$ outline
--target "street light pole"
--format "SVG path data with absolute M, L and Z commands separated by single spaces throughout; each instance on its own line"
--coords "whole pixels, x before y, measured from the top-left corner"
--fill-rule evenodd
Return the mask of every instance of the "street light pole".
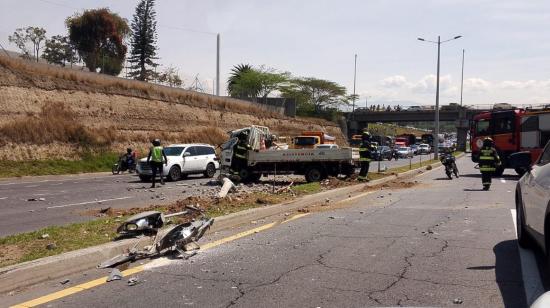
M 220 35 L 218 32 L 217 37 L 217 44 L 216 63 L 216 95 L 219 96 L 220 96 Z
M 440 129 L 439 120 L 439 92 L 440 70 L 440 44 L 441 46 L 440 36 L 438 36 L 437 47 L 438 45 L 437 64 L 437 73 L 436 90 L 436 94 L 435 117 L 435 126 L 434 147 L 435 147 L 434 152 L 434 158 L 438 160 L 439 144 L 439 133 Z
M 440 72 L 440 48 L 441 44 L 447 42 L 461 38 L 463 36 L 456 36 L 453 38 L 443 41 L 442 42 L 439 35 L 437 41 L 432 41 L 426 40 L 422 38 L 418 38 L 418 40 L 437 44 L 437 64 L 436 97 L 435 113 L 434 144 L 434 159 L 439 159 L 439 132 L 440 128 L 439 117 L 439 94 Z
M 352 116 L 354 113 L 355 107 L 355 103 L 356 85 L 356 76 L 357 58 L 357 54 L 355 54 L 354 69 L 354 78 L 353 93 L 353 97 L 352 112 Z
M 464 71 L 464 57 L 465 51 L 463 48 L 462 53 L 462 65 L 461 82 L 461 86 L 460 101 L 460 105 L 462 108 L 463 100 L 463 89 Z

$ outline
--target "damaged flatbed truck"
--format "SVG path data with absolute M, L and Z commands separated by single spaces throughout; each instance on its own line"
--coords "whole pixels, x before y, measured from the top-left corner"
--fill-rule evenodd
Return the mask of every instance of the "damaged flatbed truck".
M 269 128 L 260 126 L 251 126 L 229 132 L 229 140 L 222 145 L 221 160 L 221 177 L 228 177 L 232 180 L 246 183 L 259 181 L 262 175 L 276 174 L 274 175 L 291 174 L 304 175 L 308 182 L 320 181 L 330 176 L 344 175 L 349 176 L 354 173 L 359 160 L 358 149 L 349 148 L 327 149 L 287 149 L 277 144 L 275 135 L 270 134 Z M 247 154 L 247 166 L 232 165 L 233 152 L 234 146 L 238 141 L 237 136 L 242 132 L 248 132 L 247 142 L 251 147 Z

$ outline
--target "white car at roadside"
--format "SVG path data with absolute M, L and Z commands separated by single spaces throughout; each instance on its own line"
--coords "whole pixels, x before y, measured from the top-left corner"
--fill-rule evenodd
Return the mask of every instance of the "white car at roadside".
M 216 156 L 214 147 L 207 144 L 174 144 L 164 147 L 164 151 L 167 157 L 168 161 L 166 165 L 163 164 L 163 174 L 170 180 L 175 181 L 180 179 L 184 179 L 191 174 L 202 174 L 206 177 L 210 178 L 214 176 L 219 166 L 219 162 Z M 136 167 L 137 173 L 142 181 L 151 181 L 152 173 L 151 167 L 147 163 L 147 158 L 141 158 Z

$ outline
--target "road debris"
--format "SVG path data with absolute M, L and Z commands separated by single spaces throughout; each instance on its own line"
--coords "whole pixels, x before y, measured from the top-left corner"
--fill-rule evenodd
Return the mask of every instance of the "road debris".
M 66 279 L 59 282 L 61 283 L 59 284 L 64 285 L 70 282 L 70 279 Z
M 133 286 L 138 284 L 141 283 L 138 279 L 137 277 L 133 277 L 129 278 L 127 283 L 129 287 L 130 286 Z
M 206 217 L 203 210 L 192 206 L 186 206 L 188 210 L 200 213 L 201 217 L 192 221 L 179 224 L 166 231 L 162 236 L 155 233 L 153 244 L 141 250 L 136 250 L 135 246 L 127 253 L 121 254 L 103 262 L 96 267 L 103 268 L 113 267 L 117 265 L 146 258 L 155 257 L 177 252 L 183 258 L 187 258 L 193 254 L 185 253 L 188 251 L 196 251 L 201 247 L 196 243 L 211 226 L 214 222 L 214 219 Z M 158 215 L 151 210 L 147 215 L 141 215 L 141 217 L 149 217 L 149 215 Z M 161 218 L 163 215 L 157 211 Z
M 108 277 L 107 278 L 106 282 L 109 282 L 117 280 L 121 280 L 122 278 L 122 274 L 119 269 L 114 268 L 110 273 Z
M 453 304 L 462 304 L 463 302 L 464 301 L 460 298 L 456 298 L 453 300 Z
M 27 201 L 46 201 L 46 199 L 44 198 L 28 198 Z
M 46 234 L 43 234 L 39 237 L 43 239 L 49 238 L 49 234 L 45 233 Z
M 219 193 L 218 194 L 218 198 L 225 198 L 230 191 L 234 191 L 236 190 L 236 186 L 235 185 L 229 178 L 226 177 L 222 179 L 222 187 Z
M 130 235 L 147 234 L 151 235 L 157 233 L 158 229 L 164 226 L 165 219 L 163 214 L 158 211 L 148 211 L 141 213 L 137 214 L 130 217 L 121 225 L 117 228 L 117 233 L 121 235 Z
M 57 245 L 54 243 L 48 243 L 50 244 L 46 245 L 46 249 L 49 250 L 53 250 L 57 248 Z

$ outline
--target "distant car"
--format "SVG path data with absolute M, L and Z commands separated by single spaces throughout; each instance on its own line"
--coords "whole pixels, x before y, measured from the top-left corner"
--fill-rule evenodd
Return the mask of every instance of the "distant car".
M 410 147 L 400 147 L 397 149 L 397 153 L 400 158 L 410 158 L 414 156 L 414 155 Z
M 315 147 L 317 149 L 337 149 L 340 147 L 336 144 L 320 144 Z
M 411 106 L 406 109 L 408 111 L 422 111 L 423 109 L 419 106 Z
M 420 144 L 418 147 L 418 154 L 429 154 L 431 152 L 431 148 L 429 144 Z
M 374 155 L 374 159 L 380 161 L 385 160 L 383 159 L 391 160 L 392 158 L 392 150 L 390 147 L 386 146 L 379 146 L 375 152 Z
M 163 172 L 167 179 L 174 181 L 187 178 L 191 174 L 202 174 L 208 178 L 213 177 L 219 167 L 219 163 L 213 146 L 206 144 L 175 144 L 164 147 L 164 151 L 168 159 L 167 165 L 163 165 Z M 139 162 L 136 169 L 140 179 L 143 181 L 151 181 L 152 173 L 151 167 L 147 163 L 147 158 L 143 158 Z
M 418 147 L 415 143 L 414 145 L 411 145 L 410 147 L 413 152 L 414 155 L 418 155 Z
M 531 154 L 528 152 L 523 152 L 512 154 L 509 159 L 510 164 L 515 168 L 523 170 L 526 173 L 521 177 L 516 186 L 515 199 L 517 220 L 516 218 L 517 235 L 520 246 L 527 248 L 541 247 L 545 253 L 548 260 L 550 260 L 550 152 L 550 142 L 548 142 L 543 152 L 535 163 L 531 166 Z

